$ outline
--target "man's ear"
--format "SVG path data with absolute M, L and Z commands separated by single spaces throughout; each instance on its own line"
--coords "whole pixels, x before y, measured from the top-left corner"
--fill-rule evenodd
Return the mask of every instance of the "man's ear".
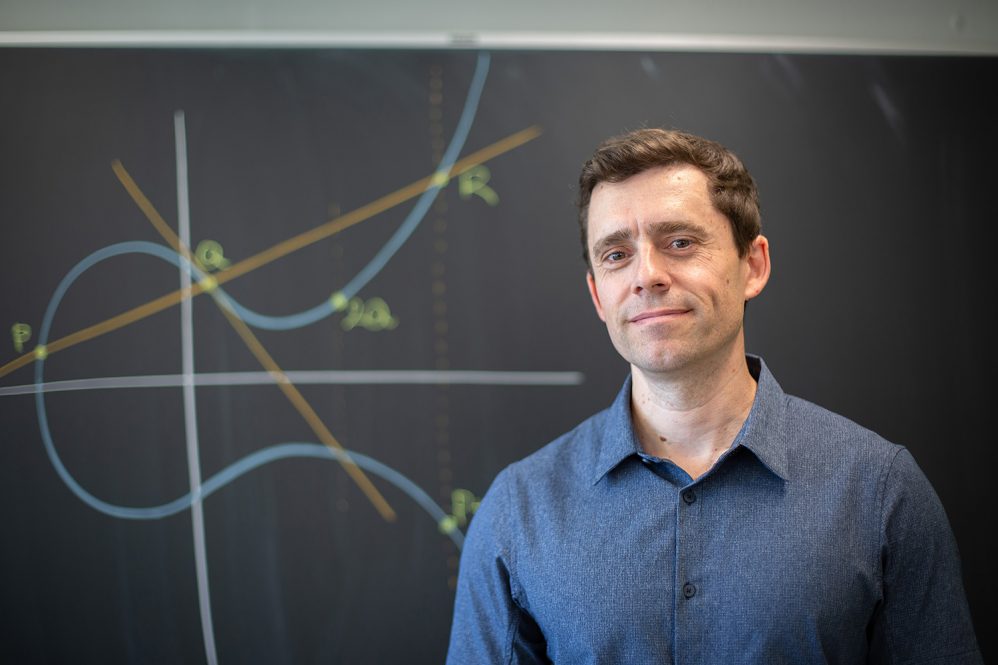
M 749 249 L 746 259 L 748 272 L 745 287 L 744 297 L 746 301 L 759 295 L 767 283 L 770 275 L 771 267 L 768 238 L 760 234 L 753 241 Z
M 586 277 L 587 284 L 592 300 L 593 304 L 597 314 L 602 321 L 606 321 L 605 315 L 601 304 L 599 295 L 596 286 L 594 276 L 591 270 L 587 270 Z

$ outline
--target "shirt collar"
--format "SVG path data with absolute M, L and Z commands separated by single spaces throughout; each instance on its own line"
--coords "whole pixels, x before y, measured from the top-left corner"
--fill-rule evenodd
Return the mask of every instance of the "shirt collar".
M 772 472 L 784 480 L 788 479 L 787 444 L 780 425 L 786 396 L 776 380 L 769 371 L 761 357 L 747 354 L 746 359 L 750 372 L 757 381 L 757 390 L 750 413 L 733 443 L 732 448 L 743 447 L 749 450 Z M 625 459 L 640 452 L 640 446 L 634 431 L 630 405 L 631 379 L 629 374 L 613 403 L 605 412 L 599 451 L 592 469 L 592 481 L 594 485 Z
M 592 481 L 594 485 L 625 459 L 640 452 L 640 447 L 634 433 L 630 405 L 632 379 L 629 374 L 612 405 L 604 413 L 605 418 L 599 439 L 599 450 L 593 468 Z
M 789 480 L 788 459 L 788 446 L 783 427 L 783 415 L 787 397 L 761 357 L 747 354 L 746 359 L 751 375 L 757 379 L 757 389 L 752 408 L 740 432 L 736 437 L 732 447 L 744 447 L 751 451 L 768 469 L 785 481 Z

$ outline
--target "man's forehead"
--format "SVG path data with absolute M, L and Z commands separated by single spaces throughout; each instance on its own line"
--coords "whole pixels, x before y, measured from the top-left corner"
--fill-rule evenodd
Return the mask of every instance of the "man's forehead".
M 645 171 L 621 182 L 601 182 L 594 188 L 588 211 L 588 221 L 591 233 L 597 233 L 596 227 L 615 227 L 639 222 L 644 223 L 695 221 L 721 214 L 715 206 L 711 197 L 706 177 L 700 170 L 683 164 L 681 167 L 659 167 Z

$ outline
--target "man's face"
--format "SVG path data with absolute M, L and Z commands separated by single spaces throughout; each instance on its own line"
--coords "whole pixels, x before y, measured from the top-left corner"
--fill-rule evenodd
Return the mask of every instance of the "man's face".
M 602 182 L 593 189 L 588 212 L 588 235 L 592 272 L 586 277 L 597 314 L 605 321 L 615 348 L 632 366 L 651 373 L 670 372 L 744 353 L 742 330 L 744 302 L 760 293 L 769 276 L 768 243 L 759 235 L 745 257 L 739 257 L 728 219 L 715 208 L 709 196 L 707 178 L 699 169 L 686 165 L 650 169 L 619 183 Z

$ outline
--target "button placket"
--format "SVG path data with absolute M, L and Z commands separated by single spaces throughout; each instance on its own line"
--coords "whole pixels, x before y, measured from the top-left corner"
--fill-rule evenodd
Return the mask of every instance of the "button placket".
M 680 492 L 680 496 L 685 506 L 686 510 L 681 512 L 685 513 L 684 522 L 688 520 L 695 520 L 698 513 L 693 507 L 699 498 L 696 490 L 692 488 L 688 488 Z M 689 600 L 693 599 L 697 593 L 697 586 L 691 582 L 686 581 L 681 587 L 681 592 L 684 599 Z

